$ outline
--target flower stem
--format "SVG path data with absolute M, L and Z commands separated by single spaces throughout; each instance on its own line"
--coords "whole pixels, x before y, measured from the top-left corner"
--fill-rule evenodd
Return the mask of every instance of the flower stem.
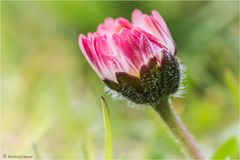
M 159 102 L 153 105 L 153 108 L 158 112 L 162 119 L 168 127 L 176 139 L 180 144 L 183 149 L 188 156 L 193 159 L 204 160 L 204 158 L 202 154 L 198 148 L 192 136 L 187 129 L 183 123 L 182 123 L 180 118 L 174 110 L 172 106 L 170 104 L 168 98 L 166 98 L 159 101 Z

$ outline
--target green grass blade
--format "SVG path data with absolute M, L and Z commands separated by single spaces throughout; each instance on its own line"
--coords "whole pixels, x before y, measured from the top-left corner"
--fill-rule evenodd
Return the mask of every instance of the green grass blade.
M 83 142 L 81 146 L 82 151 L 84 155 L 84 159 L 89 160 L 95 159 L 94 158 L 94 153 L 92 141 L 92 137 L 88 130 L 84 128 L 84 138 Z
M 112 132 L 111 127 L 110 116 L 107 104 L 104 98 L 105 97 L 101 97 L 101 103 L 103 114 L 104 123 L 105 133 L 105 159 L 107 160 L 111 160 L 112 158 Z
M 234 77 L 234 75 L 231 71 L 227 70 L 225 70 L 224 75 L 224 80 L 226 85 L 228 89 L 232 95 L 232 98 L 235 106 L 238 107 L 239 105 L 238 97 L 239 97 L 238 87 L 235 86 L 238 86 L 238 82 L 237 77 Z
M 40 160 L 41 159 L 36 147 L 36 146 L 33 142 L 32 147 L 34 155 L 34 159 L 36 160 Z

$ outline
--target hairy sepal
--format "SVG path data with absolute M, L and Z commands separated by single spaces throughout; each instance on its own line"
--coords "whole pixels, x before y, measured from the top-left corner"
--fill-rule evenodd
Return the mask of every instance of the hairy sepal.
M 120 72 L 116 73 L 117 83 L 107 79 L 104 80 L 104 83 L 111 89 L 135 103 L 140 104 L 154 104 L 162 99 L 167 97 L 177 92 L 179 87 L 180 79 L 180 70 L 179 63 L 177 59 L 174 55 L 170 54 L 163 54 L 160 64 L 157 61 L 156 57 L 150 58 L 147 64 L 141 66 L 139 73 L 140 73 L 140 77 L 137 77 L 124 72 Z

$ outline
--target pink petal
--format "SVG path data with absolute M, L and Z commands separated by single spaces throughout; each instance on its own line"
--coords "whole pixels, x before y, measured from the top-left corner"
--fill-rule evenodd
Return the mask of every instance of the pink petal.
M 145 34 L 145 32 L 139 32 L 138 30 L 134 29 L 133 29 L 131 33 L 132 33 L 131 39 L 130 41 L 132 45 L 140 54 L 143 58 L 144 62 L 146 65 L 149 60 L 149 59 L 153 57 L 157 57 L 159 61 L 160 62 L 162 54 L 163 53 L 165 49 L 162 45 L 157 42 L 154 42 L 149 39 Z
M 142 19 L 143 13 L 138 9 L 134 9 L 134 11 L 132 13 L 132 23 L 133 25 L 140 24 L 138 23 L 142 24 L 139 22 L 143 22 L 142 21 L 138 21 Z
M 170 38 L 172 38 L 167 26 L 164 20 L 161 16 L 157 11 L 153 10 L 152 12 L 152 16 L 157 22 L 161 29 L 163 29 L 165 32 L 169 37 Z
M 167 47 L 168 45 L 168 49 L 170 52 L 171 53 L 175 55 L 176 51 L 176 47 L 175 42 L 174 42 L 170 33 L 166 24 L 163 19 L 157 11 L 152 11 L 152 15 L 151 17 L 154 24 L 163 37 L 165 39 L 163 39 L 165 44 L 166 44 Z
M 134 73 L 138 72 L 138 70 L 135 65 L 134 65 L 132 61 L 130 61 L 128 57 L 125 56 L 124 51 L 122 48 L 122 41 L 121 37 L 117 34 L 115 34 L 117 33 L 113 34 L 112 39 L 113 39 L 116 51 L 117 52 L 121 55 L 122 59 L 121 61 L 124 67 L 125 67 L 124 70 L 126 72 L 130 73 Z
M 94 51 L 92 47 L 90 42 L 89 41 L 85 36 L 81 34 L 79 37 L 79 45 L 82 52 L 85 57 L 91 66 L 97 73 L 99 76 L 103 78 L 103 75 L 101 70 L 101 66 L 99 65 L 97 56 L 96 56 Z
M 143 34 L 141 34 L 139 45 L 141 46 L 142 55 L 144 56 L 145 63 L 146 65 L 149 60 L 149 58 L 151 58 L 158 54 L 156 51 L 156 50 L 148 38 Z
M 113 40 L 118 49 L 120 50 L 122 55 L 127 59 L 128 64 L 135 68 L 134 69 L 135 71 L 135 69 L 139 70 L 141 66 L 144 62 L 142 55 L 138 52 L 140 51 L 135 48 L 134 47 L 132 43 L 131 31 L 127 29 L 123 28 L 120 33 L 121 34 L 114 34 L 113 36 Z
M 161 38 L 161 36 L 158 31 L 156 27 L 153 23 L 151 19 L 148 15 L 142 13 L 140 10 L 136 9 L 135 9 L 132 14 L 132 21 L 133 25 L 142 29 L 152 34 L 153 35 L 158 36 L 156 37 Z
M 115 74 L 118 72 L 122 72 L 123 71 L 122 67 L 119 62 L 118 59 L 115 59 L 117 58 L 111 55 L 106 55 L 102 54 L 100 57 L 100 59 L 104 64 L 106 68 L 104 69 L 108 70 L 106 72 L 105 78 L 106 78 L 113 81 L 117 82 Z
M 154 45 L 160 47 L 158 48 L 162 48 L 167 51 L 169 49 L 164 45 L 166 44 L 162 44 L 159 40 L 158 38 L 151 34 L 139 28 L 134 28 L 133 31 L 141 33 L 143 33 Z
M 134 26 L 138 27 L 152 35 L 158 39 L 157 42 L 162 45 L 168 48 L 169 52 L 174 53 L 175 51 L 175 45 L 170 33 L 164 21 L 160 15 L 155 11 L 152 12 L 152 16 L 147 16 L 149 15 L 143 14 L 139 9 L 138 11 L 137 9 L 133 11 L 132 16 L 132 22 Z M 152 39 L 154 39 L 153 37 Z M 155 39 L 154 41 L 156 41 Z M 149 38 L 149 35 L 148 36 Z
M 111 35 L 118 32 L 123 28 L 130 28 L 128 29 L 132 28 L 132 24 L 126 19 L 121 17 L 116 19 L 115 20 L 111 18 L 106 18 L 103 24 L 100 24 L 97 29 L 97 33 L 98 33 L 103 36 L 104 35 L 108 35 L 106 36 L 111 37 Z
M 140 29 L 135 28 L 133 29 L 132 30 L 132 41 L 130 42 L 134 42 L 134 46 L 136 45 L 140 52 L 144 59 L 145 64 L 148 62 L 149 58 L 156 57 L 157 57 L 160 63 L 161 58 L 163 53 L 165 53 L 169 52 L 165 46 L 160 43 L 159 42 L 154 36 Z
M 117 57 L 114 56 L 112 49 L 108 44 L 108 41 L 106 36 L 99 36 L 94 38 L 93 43 L 94 49 L 98 58 L 99 62 L 100 63 L 103 70 L 104 79 L 105 78 L 106 78 L 110 80 L 116 81 L 115 73 L 118 72 L 123 71 L 123 67 L 122 66 L 119 62 L 117 58 Z
M 138 32 L 138 31 L 133 29 L 132 31 L 131 29 L 131 35 L 129 37 L 129 41 L 132 47 L 132 49 L 142 57 L 141 60 L 142 60 L 144 64 L 146 64 L 149 58 L 153 53 L 154 55 L 154 51 L 152 50 L 148 50 L 149 48 L 153 49 L 151 42 L 147 39 L 143 32 Z M 144 38 L 142 37 L 145 36 Z M 143 65 L 142 63 L 141 65 Z
M 126 19 L 121 17 L 117 19 L 116 18 L 116 22 L 117 22 L 123 27 L 128 28 L 126 29 L 131 29 L 133 27 L 132 24 Z

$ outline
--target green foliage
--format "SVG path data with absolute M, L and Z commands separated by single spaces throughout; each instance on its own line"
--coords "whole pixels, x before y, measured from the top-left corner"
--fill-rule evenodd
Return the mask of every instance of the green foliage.
M 240 158 L 239 155 L 239 149 L 238 142 L 236 137 L 233 137 L 231 138 L 226 141 L 221 145 L 219 147 L 216 151 L 212 158 L 213 160 L 222 159 L 236 159 Z
M 110 117 L 109 110 L 106 102 L 104 98 L 105 97 L 101 97 L 101 103 L 103 115 L 104 122 L 105 134 L 105 159 L 107 160 L 111 160 L 112 158 L 112 133 Z
M 231 95 L 232 101 L 233 102 L 235 107 L 238 108 L 239 106 L 239 89 L 238 91 L 239 87 L 239 84 L 237 78 L 234 77 L 233 73 L 228 70 L 224 71 L 224 80 L 229 91 Z

